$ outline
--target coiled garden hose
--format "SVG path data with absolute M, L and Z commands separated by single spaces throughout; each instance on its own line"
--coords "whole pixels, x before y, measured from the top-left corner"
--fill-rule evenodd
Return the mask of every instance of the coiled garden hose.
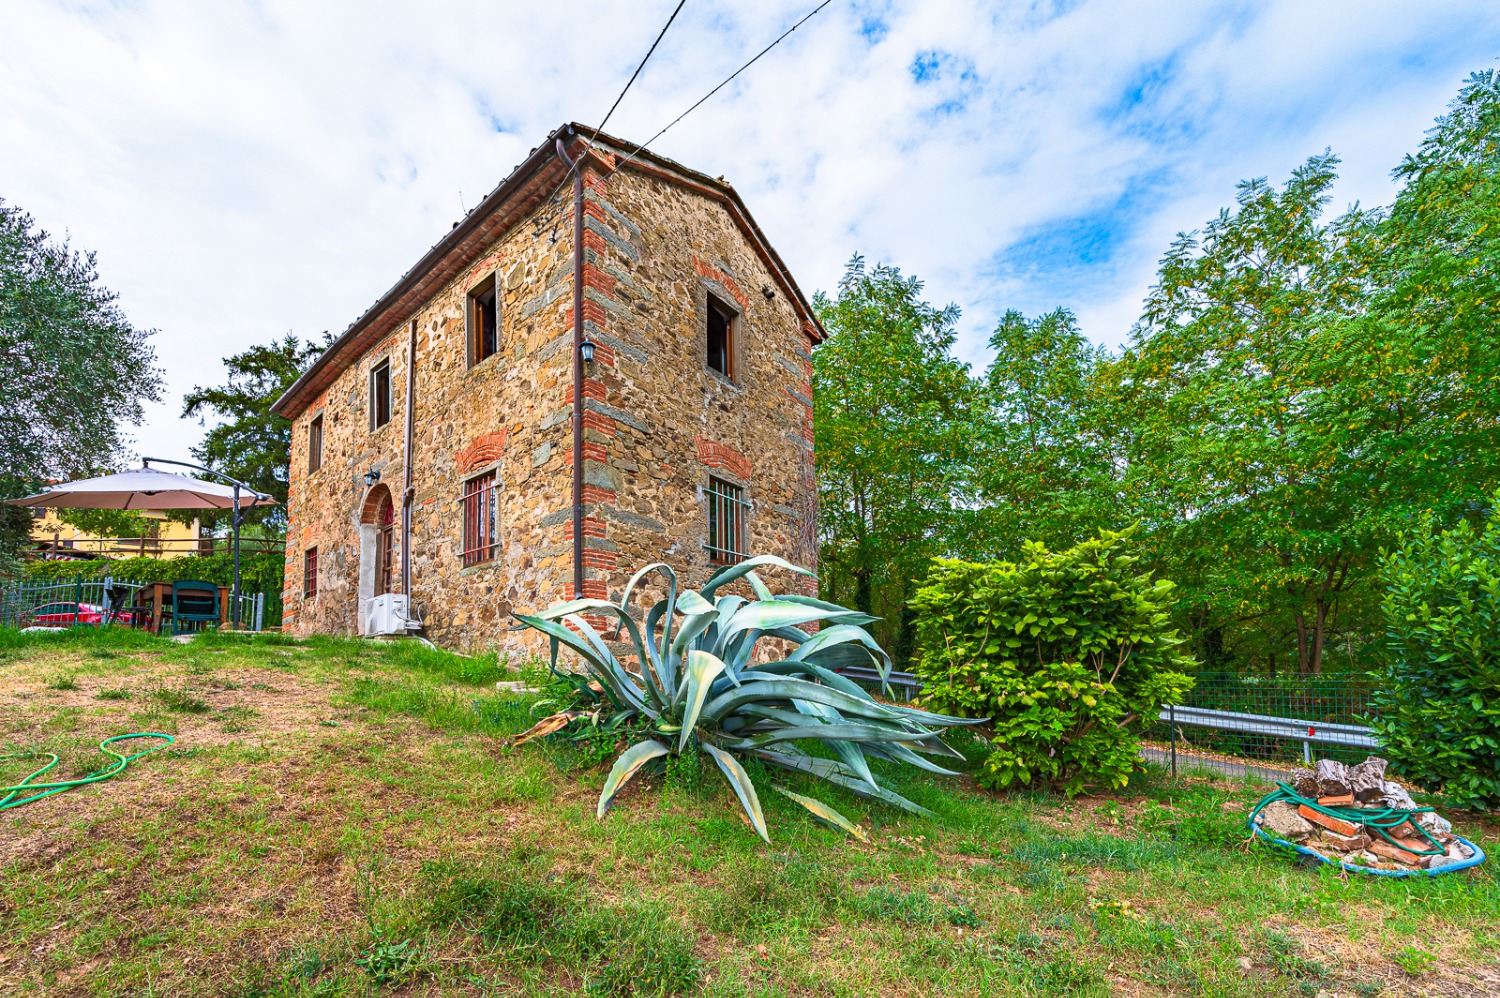
M 130 762 L 173 744 L 176 738 L 168 734 L 153 732 L 142 732 L 113 736 L 99 743 L 99 751 L 116 759 L 110 766 L 84 777 L 71 780 L 38 783 L 32 782 L 58 765 L 60 757 L 54 753 L 20 752 L 0 754 L 0 760 L 47 757 L 49 761 L 42 767 L 29 774 L 18 784 L 0 787 L 0 810 L 15 808 L 51 795 L 112 778 L 125 770 Z M 110 747 L 114 743 L 138 738 L 157 738 L 165 741 L 137 753 L 126 755 Z
M 1430 807 L 1421 807 L 1411 810 L 1387 807 L 1371 808 L 1320 804 L 1317 800 L 1304 797 L 1288 784 L 1277 782 L 1278 789 L 1263 797 L 1250 812 L 1247 825 L 1255 835 L 1326 863 L 1337 865 L 1345 869 L 1383 876 L 1431 876 L 1460 870 L 1482 863 L 1487 856 L 1477 845 L 1460 836 L 1454 838 L 1471 850 L 1472 856 L 1467 860 L 1433 869 L 1395 870 L 1375 869 L 1334 860 L 1305 846 L 1274 838 L 1255 822 L 1262 810 L 1274 802 L 1283 801 L 1308 808 L 1326 816 L 1353 824 L 1366 826 L 1399 849 L 1420 856 L 1446 855 L 1447 850 L 1417 822 L 1412 820 L 1411 825 L 1433 848 L 1425 850 L 1412 849 L 1394 838 L 1390 833 L 1420 814 L 1435 811 Z

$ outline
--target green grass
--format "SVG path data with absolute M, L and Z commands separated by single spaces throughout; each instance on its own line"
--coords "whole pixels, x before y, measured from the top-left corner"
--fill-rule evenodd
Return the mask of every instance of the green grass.
M 1468 874 L 1405 882 L 1304 869 L 1269 850 L 1244 846 L 1243 816 L 1263 787 L 1147 772 L 1126 793 L 1069 800 L 1033 789 L 996 797 L 972 783 L 879 767 L 882 781 L 938 814 L 927 821 L 777 775 L 791 789 L 816 793 L 872 831 L 864 847 L 815 822 L 756 773 L 774 840 L 768 847 L 753 834 L 715 770 L 679 765 L 627 790 L 604 822 L 593 816 L 605 772 L 599 747 L 543 743 L 512 750 L 504 742 L 551 708 L 534 696 L 498 695 L 493 682 L 518 677 L 492 656 L 468 660 L 413 644 L 206 635 L 184 646 L 118 631 L 28 637 L 0 631 L 0 739 L 16 750 L 58 752 L 62 779 L 97 769 L 101 737 L 146 728 L 176 734 L 176 745 L 137 762 L 120 778 L 0 814 L 0 992 L 11 994 L 337 995 L 406 994 L 794 996 L 1203 994 L 1216 996 L 1473 993 L 1500 977 L 1500 894 L 1490 865 Z M 1459 830 L 1495 849 L 1497 824 L 1466 818 Z M 71 676 L 85 707 L 47 691 L 56 676 Z

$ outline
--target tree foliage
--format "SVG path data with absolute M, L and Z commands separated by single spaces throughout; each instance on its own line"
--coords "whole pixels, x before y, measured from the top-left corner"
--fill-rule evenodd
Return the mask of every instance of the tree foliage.
M 943 552 L 967 504 L 972 475 L 968 465 L 973 424 L 970 416 L 975 388 L 965 365 L 952 356 L 958 310 L 953 304 L 939 309 L 921 299 L 922 282 L 884 264 L 870 270 L 858 255 L 849 262 L 834 299 L 818 294 L 814 305 L 829 337 L 814 354 L 814 368 L 821 539 L 820 566 L 825 591 L 832 599 L 849 601 L 860 611 L 894 618 L 881 635 L 899 660 L 904 659 L 904 607 L 912 582 L 932 554 Z
M 329 345 L 326 333 L 322 342 L 303 341 L 289 332 L 286 336 L 224 359 L 229 378 L 224 385 L 212 388 L 196 387 L 184 397 L 183 416 L 204 422 L 211 413 L 219 420 L 191 452 L 200 462 L 243 481 L 276 499 L 279 505 L 253 508 L 246 519 L 275 528 L 283 527 L 288 489 L 292 423 L 271 411 L 271 406 Z M 228 520 L 228 513 L 202 513 L 199 518 L 206 523 Z
M 111 467 L 125 447 L 124 428 L 142 422 L 145 402 L 159 400 L 162 381 L 149 340 L 153 331 L 134 328 L 117 304 L 118 296 L 101 283 L 94 254 L 73 250 L 67 240 L 56 241 L 26 213 L 0 199 L 0 496 L 13 497 L 35 490 L 50 481 L 83 477 Z M 1 516 L 0 533 L 5 555 L 12 556 L 27 534 L 21 530 L 23 513 Z

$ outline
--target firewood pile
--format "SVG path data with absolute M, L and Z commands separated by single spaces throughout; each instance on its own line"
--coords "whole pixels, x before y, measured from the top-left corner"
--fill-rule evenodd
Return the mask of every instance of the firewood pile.
M 1387 871 L 1436 871 L 1472 860 L 1475 851 L 1453 834 L 1451 823 L 1430 808 L 1418 806 L 1401 784 L 1385 779 L 1386 760 L 1374 756 L 1352 767 L 1332 760 L 1318 760 L 1312 769 L 1294 769 L 1291 780 L 1260 802 L 1251 817 L 1254 825 L 1271 837 L 1305 847 L 1333 863 Z

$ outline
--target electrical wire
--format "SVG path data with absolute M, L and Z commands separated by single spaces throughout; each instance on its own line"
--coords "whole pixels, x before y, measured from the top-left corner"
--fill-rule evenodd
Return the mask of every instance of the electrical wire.
M 716 86 L 703 97 L 645 142 L 637 145 L 636 150 L 617 163 L 610 173 L 615 172 L 633 159 L 648 146 L 708 100 L 771 50 L 798 28 L 830 4 L 833 0 L 825 0 L 789 28 L 742 66 Z
M 677 5 L 646 54 L 598 126 L 596 131 L 602 131 L 625 95 L 633 84 L 652 55 L 674 20 L 685 4 L 686 0 L 680 0 Z

